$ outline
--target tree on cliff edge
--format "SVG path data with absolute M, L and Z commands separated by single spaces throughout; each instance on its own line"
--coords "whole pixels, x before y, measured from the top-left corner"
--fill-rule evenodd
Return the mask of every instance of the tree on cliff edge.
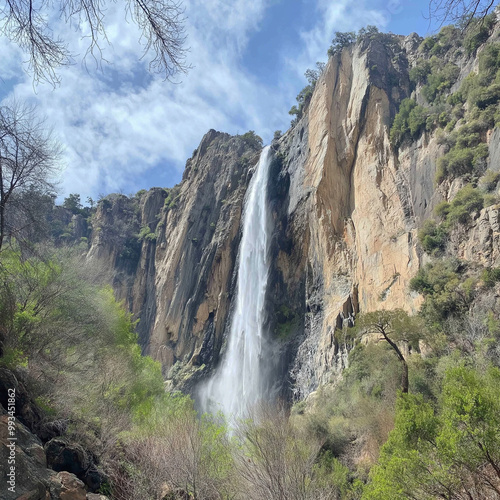
M 14 102 L 0 107 L 0 250 L 7 235 L 15 236 L 23 230 L 27 219 L 25 215 L 28 208 L 23 201 L 23 194 L 30 192 L 40 194 L 48 194 L 54 192 L 54 186 L 50 177 L 56 172 L 61 154 L 61 147 L 52 137 L 51 131 L 46 128 L 44 120 L 37 116 L 35 108 L 30 105 Z
M 105 24 L 107 2 L 103 0 L 62 0 L 56 3 L 46 0 L 4 0 L 0 5 L 0 34 L 17 44 L 28 56 L 28 68 L 33 74 L 35 82 L 46 81 L 55 86 L 60 80 L 56 71 L 58 67 L 72 64 L 73 55 L 68 48 L 67 43 L 54 34 L 53 27 L 47 20 L 57 16 L 77 32 L 82 32 L 82 39 L 89 39 L 86 55 L 91 54 L 99 64 L 104 59 L 101 47 L 102 43 L 108 41 Z M 151 71 L 158 73 L 168 79 L 178 72 L 188 70 L 185 61 L 185 50 L 184 12 L 180 4 L 175 0 L 127 0 L 125 4 L 126 21 L 130 19 L 139 27 L 141 34 L 139 42 L 144 46 L 144 56 L 151 51 L 153 56 L 149 66 Z

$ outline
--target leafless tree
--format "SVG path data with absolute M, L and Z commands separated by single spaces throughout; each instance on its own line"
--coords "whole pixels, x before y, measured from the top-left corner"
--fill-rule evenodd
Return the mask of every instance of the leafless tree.
M 253 412 L 255 418 L 239 422 L 236 431 L 242 445 L 236 449 L 236 466 L 241 482 L 242 498 L 250 500 L 259 500 L 265 498 L 271 500 L 335 500 L 339 498 L 336 486 L 332 481 L 321 485 L 315 475 L 315 463 L 322 444 L 310 436 L 303 435 L 289 420 L 286 409 L 281 404 L 275 407 L 263 405 Z
M 13 101 L 9 104 L 0 107 L 0 250 L 7 235 L 15 236 L 22 228 L 8 222 L 13 221 L 27 220 L 18 216 L 7 218 L 7 211 L 11 206 L 19 211 L 23 210 L 24 204 L 15 204 L 16 196 L 30 190 L 40 193 L 52 193 L 54 188 L 52 175 L 57 171 L 62 152 L 61 146 L 53 139 L 51 131 L 47 127 L 44 119 L 38 116 L 35 108 L 31 105 Z M 18 201 L 22 197 L 17 196 Z
M 447 22 L 464 22 L 467 26 L 473 17 L 483 18 L 494 9 L 495 0 L 430 0 L 429 5 L 429 19 L 433 18 L 443 24 Z
M 49 0 L 4 0 L 0 6 L 0 33 L 19 46 L 28 56 L 28 66 L 34 77 L 35 82 L 46 81 L 56 86 L 60 81 L 57 71 L 58 67 L 72 64 L 74 56 L 68 48 L 67 42 L 54 35 L 53 28 L 47 20 L 53 17 L 55 4 Z M 140 28 L 141 34 L 140 42 L 144 47 L 144 55 L 151 51 L 153 55 L 150 65 L 150 70 L 163 75 L 167 80 L 179 71 L 184 72 L 189 68 L 185 62 L 186 49 L 184 48 L 185 36 L 183 8 L 178 0 L 127 0 L 125 8 L 126 19 L 131 19 Z M 101 44 L 108 42 L 105 24 L 107 2 L 103 0 L 62 0 L 55 8 L 61 19 L 71 26 L 87 30 L 89 43 L 86 54 L 90 54 L 100 63 L 103 59 Z

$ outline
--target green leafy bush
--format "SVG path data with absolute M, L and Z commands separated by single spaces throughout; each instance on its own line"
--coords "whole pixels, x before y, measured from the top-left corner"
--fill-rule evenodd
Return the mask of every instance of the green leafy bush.
M 484 19 L 476 19 L 472 21 L 468 28 L 464 41 L 464 47 L 468 54 L 473 54 L 483 43 L 487 41 L 490 35 L 492 27 L 494 26 L 495 18 L 495 14 L 491 14 L 484 17 Z
M 414 84 L 421 84 L 426 83 L 428 75 L 430 74 L 432 70 L 431 65 L 429 61 L 425 59 L 419 59 L 414 67 L 410 69 L 409 73 L 410 81 Z
M 448 232 L 442 224 L 438 224 L 433 220 L 430 219 L 425 221 L 421 229 L 419 230 L 418 235 L 419 240 L 425 252 L 432 254 L 438 252 L 444 251 L 447 242 Z
M 438 96 L 449 90 L 456 81 L 460 71 L 456 65 L 452 63 L 448 63 L 442 68 L 440 60 L 432 65 L 432 71 L 427 78 L 427 84 L 422 89 L 422 95 L 424 96 L 428 103 L 433 103 Z
M 398 112 L 395 117 L 393 124 L 390 131 L 390 139 L 392 144 L 397 147 L 401 145 L 405 139 L 410 137 L 417 138 L 421 132 L 425 129 L 427 119 L 429 115 L 429 111 L 425 108 L 416 104 L 415 100 L 409 99 L 404 99 L 401 103 Z
M 498 184 L 500 180 L 500 172 L 494 171 L 488 169 L 484 175 L 483 175 L 479 181 L 479 186 L 487 192 L 490 192 L 494 190 Z
M 471 213 L 480 211 L 483 207 L 483 201 L 484 203 L 483 194 L 476 188 L 472 187 L 472 185 L 468 184 L 458 191 L 455 197 L 450 204 L 447 216 L 447 220 L 450 224 L 459 223 L 464 224 L 470 221 Z
M 410 289 L 422 294 L 425 300 L 421 310 L 421 314 L 430 326 L 439 328 L 446 319 L 452 315 L 459 316 L 466 312 L 474 296 L 473 283 L 463 278 L 464 268 L 462 263 L 454 259 L 446 259 L 431 263 L 420 269 L 414 278 L 410 282 Z
M 436 404 L 424 401 L 421 395 L 404 394 L 399 397 L 397 402 L 395 426 L 381 452 L 379 462 L 371 471 L 371 482 L 363 493 L 363 500 L 403 500 L 407 498 L 461 498 L 464 493 L 466 498 L 487 498 L 492 487 L 498 488 L 500 482 L 496 474 L 483 474 L 483 470 L 498 470 L 500 466 L 500 435 L 498 431 L 500 424 L 500 406 L 497 391 L 500 380 L 500 370 L 490 365 L 484 370 L 478 370 L 461 363 L 446 370 L 440 397 Z
M 263 141 L 261 137 L 256 134 L 252 129 L 241 136 L 241 138 L 245 143 L 245 144 L 254 149 L 261 149 L 263 145 Z
M 330 47 L 329 48 L 327 53 L 329 57 L 331 57 L 338 53 L 342 52 L 342 49 L 353 44 L 356 40 L 357 36 L 355 32 L 335 32 L 335 36 Z
M 481 275 L 481 278 L 484 283 L 486 287 L 490 288 L 494 286 L 496 283 L 500 281 L 500 268 L 497 267 L 493 268 L 489 267 L 484 269 Z

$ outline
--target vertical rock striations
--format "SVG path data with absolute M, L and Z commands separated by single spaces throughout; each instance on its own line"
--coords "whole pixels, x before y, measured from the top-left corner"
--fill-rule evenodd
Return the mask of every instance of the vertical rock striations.
M 417 231 L 436 205 L 457 187 L 435 187 L 436 161 L 445 151 L 433 132 L 423 132 L 417 140 L 407 141 L 396 151 L 389 141 L 389 129 L 402 99 L 412 95 L 408 68 L 415 64 L 421 39 L 415 34 L 404 37 L 382 34 L 366 38 L 330 58 L 303 116 L 279 141 L 274 141 L 268 195 L 274 230 L 271 239 L 271 268 L 267 294 L 268 320 L 266 327 L 277 348 L 277 370 L 286 394 L 290 386 L 296 398 L 304 397 L 344 369 L 348 353 L 335 333 L 359 311 L 402 308 L 413 314 L 421 305 L 421 297 L 409 291 L 408 284 L 426 258 L 417 241 Z M 89 258 L 115 269 L 113 282 L 119 296 L 126 299 L 131 311 L 139 318 L 140 339 L 145 351 L 162 362 L 166 374 L 176 386 L 186 387 L 217 365 L 234 295 L 234 272 L 241 230 L 242 202 L 261 147 L 245 135 L 234 137 L 210 130 L 187 163 L 182 183 L 170 190 L 154 189 L 134 201 L 120 196 L 100 205 L 95 222 Z M 466 234 L 455 242 L 455 255 L 465 258 L 479 257 L 485 265 L 499 265 L 499 219 L 497 206 L 485 209 L 472 220 Z M 461 55 L 455 61 L 461 70 L 455 88 L 477 64 L 477 55 Z M 490 163 L 498 157 L 500 135 L 496 129 L 489 134 Z

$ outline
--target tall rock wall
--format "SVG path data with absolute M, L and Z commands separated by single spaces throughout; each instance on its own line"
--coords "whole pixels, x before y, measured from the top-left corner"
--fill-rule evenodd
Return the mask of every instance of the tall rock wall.
M 389 139 L 390 127 L 402 99 L 413 94 L 408 74 L 422 39 L 413 34 L 405 38 L 392 35 L 368 37 L 330 58 L 302 118 L 281 138 L 272 144 L 274 154 L 268 193 L 275 227 L 271 245 L 272 261 L 268 303 L 268 329 L 280 356 L 277 375 L 296 397 L 303 398 L 336 375 L 346 366 L 347 354 L 334 332 L 360 311 L 401 308 L 413 314 L 420 308 L 422 297 L 409 291 L 409 282 L 427 258 L 418 242 L 417 231 L 439 201 L 456 191 L 457 185 L 435 187 L 436 159 L 445 152 L 434 133 L 423 132 L 418 139 L 395 150 Z M 140 338 L 145 351 L 163 363 L 165 376 L 177 387 L 189 388 L 196 379 L 206 375 L 218 363 L 232 302 L 244 196 L 260 150 L 243 136 L 232 137 L 211 130 L 187 164 L 182 183 L 170 190 L 153 189 L 136 201 L 135 231 L 152 233 L 142 241 L 134 265 L 128 264 L 114 242 L 96 229 L 116 225 L 126 200 L 118 199 L 97 214 L 89 259 L 104 260 L 115 270 L 114 284 L 118 295 L 127 300 L 131 311 L 141 319 L 139 326 Z M 486 266 L 499 261 L 498 208 L 488 207 L 473 220 L 463 236 L 454 236 L 454 254 L 465 259 L 480 255 Z M 461 56 L 454 62 L 461 68 L 457 86 L 477 64 L 476 56 Z M 500 135 L 496 129 L 489 134 L 490 164 L 498 156 Z

